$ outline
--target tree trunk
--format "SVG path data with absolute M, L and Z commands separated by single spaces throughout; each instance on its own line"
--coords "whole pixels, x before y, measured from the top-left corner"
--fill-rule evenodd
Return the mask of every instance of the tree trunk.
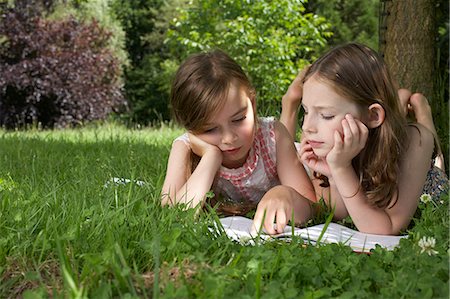
M 422 92 L 431 102 L 434 95 L 433 91 L 435 80 L 435 74 L 437 74 L 435 44 L 436 32 L 435 9 L 435 1 L 431 0 L 380 0 L 380 45 L 379 49 L 399 86 L 400 87 L 407 88 L 414 92 Z

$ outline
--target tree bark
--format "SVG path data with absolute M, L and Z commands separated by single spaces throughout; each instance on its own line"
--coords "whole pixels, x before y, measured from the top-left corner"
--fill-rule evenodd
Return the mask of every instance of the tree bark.
M 435 75 L 438 73 L 436 69 L 436 54 L 435 50 L 436 36 L 435 5 L 435 1 L 431 0 L 380 0 L 381 9 L 380 14 L 380 45 L 379 49 L 399 86 L 400 87 L 409 89 L 413 92 L 422 92 L 431 102 L 434 95 L 434 91 Z

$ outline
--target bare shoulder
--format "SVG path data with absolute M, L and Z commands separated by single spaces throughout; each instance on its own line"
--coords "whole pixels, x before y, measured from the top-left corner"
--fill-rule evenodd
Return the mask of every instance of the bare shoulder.
M 190 149 L 184 141 L 178 140 L 173 142 L 169 157 L 167 163 L 166 174 L 162 189 L 162 194 L 171 194 L 175 192 L 181 186 L 185 183 L 190 174 L 190 168 L 189 168 L 191 156 Z M 163 203 L 167 203 L 165 200 Z
M 168 171 L 170 171 L 171 166 L 174 165 L 178 165 L 178 167 L 181 165 L 188 165 L 191 157 L 191 150 L 189 145 L 185 142 L 181 140 L 177 140 L 173 142 L 169 157 L 168 164 Z
M 172 149 L 170 150 L 174 151 L 173 150 L 185 152 L 189 152 L 191 150 L 190 147 L 185 141 L 181 140 L 175 140 L 172 144 Z
M 434 144 L 434 138 L 433 133 L 424 126 L 420 124 L 416 123 L 408 125 L 408 131 L 407 129 L 408 134 L 409 148 L 413 147 L 417 149 L 428 150 L 433 150 Z
M 408 136 L 408 146 L 405 153 L 400 162 L 400 170 L 398 180 L 398 192 L 395 196 L 394 205 L 385 209 L 386 212 L 390 217 L 394 231 L 398 231 L 406 227 L 410 221 L 417 207 L 419 197 L 420 197 L 426 178 L 426 176 L 431 164 L 431 159 L 434 146 L 434 138 L 432 132 L 420 124 L 413 124 L 408 126 L 407 132 Z

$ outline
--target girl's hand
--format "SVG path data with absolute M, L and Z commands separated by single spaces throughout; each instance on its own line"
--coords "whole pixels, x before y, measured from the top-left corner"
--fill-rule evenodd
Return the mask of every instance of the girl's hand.
M 300 159 L 303 163 L 307 165 L 310 170 L 317 172 L 324 175 L 328 177 L 331 175 L 330 170 L 326 161 L 327 160 L 321 159 L 315 155 L 311 146 L 304 140 L 302 140 L 300 149 L 299 153 Z
M 412 109 L 410 102 L 410 98 L 412 94 L 408 89 L 403 89 L 403 88 L 398 90 L 398 95 L 399 97 L 401 110 L 405 117 L 407 117 L 408 114 Z
M 254 218 L 251 234 L 256 235 L 263 227 L 266 233 L 271 234 L 283 233 L 287 223 L 291 220 L 294 214 L 294 223 L 305 223 L 311 216 L 311 209 L 308 200 L 300 195 L 297 191 L 290 187 L 282 185 L 278 185 L 269 190 L 264 196 L 259 203 Z
M 280 121 L 287 129 L 289 133 L 294 140 L 296 139 L 296 132 L 298 117 L 298 111 L 301 104 L 303 93 L 303 82 L 305 74 L 309 68 L 309 65 L 301 71 L 293 81 L 285 94 L 282 98 L 282 109 L 280 117 Z
M 366 144 L 368 136 L 368 128 L 360 121 L 356 119 L 348 113 L 342 121 L 343 132 L 343 136 L 336 130 L 334 134 L 334 145 L 331 151 L 327 154 L 326 160 L 330 168 L 331 169 L 351 166 L 352 159 L 359 154 Z
M 189 138 L 190 142 L 190 146 L 193 153 L 200 157 L 202 157 L 207 153 L 213 153 L 218 156 L 222 158 L 222 153 L 220 149 L 216 146 L 208 143 L 204 141 L 195 135 L 190 133 L 188 133 Z
M 310 66 L 310 64 L 303 69 L 301 70 L 297 76 L 293 81 L 288 88 L 287 92 L 285 94 L 282 99 L 284 105 L 289 103 L 289 104 L 296 108 L 300 106 L 303 94 L 303 83 L 304 77 L 306 73 Z

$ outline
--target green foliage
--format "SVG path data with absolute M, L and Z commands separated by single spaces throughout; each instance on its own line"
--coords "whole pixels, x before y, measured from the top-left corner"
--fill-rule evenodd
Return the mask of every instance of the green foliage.
M 367 45 L 374 49 L 378 49 L 378 26 L 379 0 L 336 0 L 332 1 L 326 0 L 315 0 L 313 1 L 308 1 L 306 5 L 307 10 L 325 18 L 332 26 L 331 30 L 333 34 L 329 39 L 329 45 L 336 45 L 351 41 L 359 42 Z
M 449 264 L 449 223 L 448 194 L 441 198 L 442 202 L 420 203 L 421 216 L 414 219 L 406 239 L 392 252 L 378 247 L 369 255 L 353 253 L 349 247 L 339 244 L 316 246 L 305 245 L 302 240 L 295 238 L 290 244 L 280 240 L 254 246 L 243 246 L 228 239 L 225 234 L 209 230 L 218 219 L 214 213 L 201 213 L 195 217 L 194 210 L 184 211 L 180 208 L 160 207 L 159 196 L 171 142 L 182 130 L 163 127 L 155 129 L 127 130 L 122 126 L 107 124 L 98 127 L 93 124 L 82 129 L 59 131 L 0 131 L 0 246 L 0 298 L 74 298 L 78 297 L 97 298 L 361 298 L 448 298 Z M 106 184 L 113 177 L 121 177 L 145 181 L 144 187 L 133 184 Z M 435 239 L 434 253 L 422 250 L 419 241 L 424 237 Z
M 100 25 L 111 33 L 111 37 L 107 48 L 112 51 L 116 57 L 120 59 L 122 65 L 125 66 L 128 64 L 128 54 L 125 47 L 125 32 L 122 27 L 120 22 L 116 18 L 112 7 L 115 0 L 67 0 L 63 1 L 59 0 L 59 5 L 56 6 L 54 12 L 48 17 L 52 19 L 64 19 L 70 16 L 74 16 L 80 21 L 88 23 L 95 19 Z
M 173 68 L 165 68 L 164 62 L 168 57 L 168 50 L 163 43 L 170 21 L 174 16 L 176 7 L 180 6 L 180 1 L 176 0 L 163 1 L 159 0 L 130 1 L 126 0 L 114 0 L 112 7 L 117 17 L 120 21 L 126 33 L 126 47 L 131 61 L 125 72 L 125 84 L 126 96 L 131 105 L 131 110 L 127 118 L 134 122 L 146 124 L 156 121 L 165 120 L 169 118 L 168 102 L 170 79 L 166 74 L 167 70 L 172 74 Z
M 196 52 L 219 48 L 225 51 L 239 63 L 250 77 L 258 93 L 258 109 L 261 114 L 270 114 L 275 115 L 279 113 L 279 101 L 298 71 L 315 59 L 319 50 L 325 46 L 325 38 L 330 36 L 329 27 L 324 18 L 305 12 L 303 1 L 297 0 L 255 1 L 242 1 L 238 0 L 218 1 L 197 0 L 191 1 L 189 6 L 182 8 L 167 34 L 167 45 L 173 57 L 182 60 L 188 55 Z

